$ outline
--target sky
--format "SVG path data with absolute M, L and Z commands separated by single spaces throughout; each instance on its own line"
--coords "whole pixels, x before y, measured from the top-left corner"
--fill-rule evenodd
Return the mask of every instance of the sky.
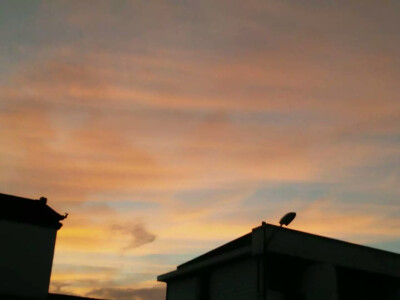
M 400 32 L 400 1 L 355 1 L 223 0 L 107 1 L 71 0 L 35 1 L 1 0 L 0 10 L 0 192 L 35 199 L 44 196 L 56 211 L 69 214 L 57 236 L 50 291 L 61 293 L 112 299 L 164 300 L 165 284 L 156 282 L 156 276 L 175 269 L 177 265 L 251 231 L 263 221 L 274 224 L 288 211 L 298 212 L 291 228 L 400 253 Z

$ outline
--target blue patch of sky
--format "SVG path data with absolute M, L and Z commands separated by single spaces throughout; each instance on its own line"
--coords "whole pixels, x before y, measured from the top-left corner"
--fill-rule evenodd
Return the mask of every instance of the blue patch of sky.
M 119 212 L 125 212 L 128 210 L 150 210 L 155 208 L 159 206 L 160 204 L 154 202 L 144 201 L 98 201 L 94 202 L 87 202 L 83 203 L 83 206 L 88 207 L 105 206 L 110 208 Z
M 347 189 L 349 190 L 336 190 L 334 193 L 335 200 L 339 200 L 346 201 L 348 200 L 355 204 L 358 203 L 378 203 L 381 205 L 392 205 L 398 203 L 400 195 L 399 192 L 394 191 L 389 189 L 379 190 L 369 190 L 367 191 L 363 189 L 355 190 Z
M 129 285 L 129 284 L 141 282 L 146 281 L 151 281 L 155 280 L 156 275 L 152 272 L 150 272 L 150 271 L 146 273 L 142 272 L 137 273 L 132 270 L 122 270 L 121 272 L 120 270 L 118 277 L 113 279 L 116 283 L 117 281 L 119 285 Z
M 400 179 L 400 158 L 397 152 L 391 155 L 387 155 L 375 158 L 375 160 L 369 161 L 367 165 L 361 166 L 357 168 L 353 168 L 352 172 L 352 176 L 356 177 L 355 180 L 356 181 L 367 183 L 370 182 L 374 183 L 377 182 L 383 182 L 387 179 L 392 180 L 395 178 Z M 369 186 L 366 184 L 367 188 Z
M 273 185 L 268 185 L 258 189 L 257 191 L 245 199 L 243 203 L 245 205 L 258 207 L 261 203 L 277 203 L 288 202 L 298 200 L 310 202 L 326 198 L 332 199 L 336 201 L 358 203 L 378 203 L 382 205 L 392 205 L 398 203 L 399 196 L 399 191 L 383 188 L 376 188 L 368 189 L 364 186 L 360 186 L 347 182 L 342 183 L 285 183 Z
M 0 35 L 1 41 L 0 52 L 10 66 L 14 62 L 19 62 L 25 59 L 32 59 L 35 55 L 37 50 L 40 50 L 47 46 L 54 45 L 63 45 L 74 40 L 81 37 L 80 31 L 76 28 L 69 26 L 66 22 L 62 11 L 56 9 L 50 10 L 46 10 L 46 15 L 41 12 L 41 1 L 2 1 L 0 5 L 0 28 L 7 28 L 7 30 L 1 30 Z
M 137 117 L 142 118 L 145 116 L 148 121 L 153 124 L 155 120 L 162 125 L 162 122 L 175 121 L 177 122 L 182 121 L 186 122 L 185 124 L 197 123 L 202 121 L 209 116 L 209 112 L 201 110 L 180 110 L 173 107 L 160 107 L 154 106 L 147 104 L 131 102 L 127 106 L 119 107 L 105 107 L 102 112 L 109 114 L 111 110 L 111 112 L 117 113 L 116 117 L 128 117 L 126 118 Z M 190 129 L 190 126 L 181 126 L 178 128 L 174 128 L 175 130 L 186 131 Z
M 25 2 L 15 1 L 1 1 L 0 6 L 0 28 L 4 28 L 0 32 L 2 40 L 3 38 L 2 44 L 5 45 L 4 41 L 12 41 L 29 42 L 32 37 L 31 35 L 33 28 L 32 24 L 35 24 L 35 22 L 40 4 L 39 2 L 29 1 Z M 4 30 L 5 27 L 8 30 Z
M 62 271 L 87 272 L 93 273 L 106 272 L 110 272 L 116 270 L 116 268 L 114 267 L 97 266 L 87 265 L 81 265 L 67 264 L 63 263 L 65 264 L 55 264 L 52 269 L 58 272 Z
M 55 5 L 49 5 L 43 6 L 40 1 L 30 1 L 26 3 L 17 1 L 8 1 L 8 3 L 15 3 L 8 6 L 5 10 L 6 17 L 4 19 L 5 25 L 8 28 L 12 28 L 5 37 L 9 41 L 21 44 L 30 44 L 36 46 L 53 45 L 64 44 L 82 37 L 82 33 L 78 28 L 71 26 L 67 21 L 66 15 L 62 8 Z
M 70 260 L 71 256 L 76 258 L 80 261 L 85 260 L 89 262 L 92 260 L 96 260 L 101 261 L 103 266 L 113 266 L 116 259 L 120 259 L 124 257 L 124 255 L 120 253 L 107 253 L 85 252 L 79 253 L 77 256 L 76 252 L 72 251 L 58 251 L 56 257 L 55 264 L 56 266 L 58 260 L 61 261 L 66 260 L 66 261 Z M 73 264 L 72 262 L 71 265 Z
M 374 243 L 368 244 L 368 246 L 384 250 L 394 252 L 400 254 L 400 239 L 398 239 L 394 240 L 385 242 Z
M 126 210 L 151 210 L 160 206 L 160 204 L 154 202 L 142 201 L 115 201 L 111 202 L 108 202 L 108 205 L 112 208 L 120 212 L 126 212 Z
M 187 253 L 183 254 L 154 254 L 141 256 L 140 259 L 150 262 L 155 263 L 171 265 L 178 265 L 193 258 L 193 253 Z
M 36 11 L 37 3 L 31 2 L 6 1 L 2 1 L 0 4 L 0 61 L 1 68 L 0 73 L 0 82 L 8 78 L 9 72 L 14 68 L 16 64 L 24 59 L 30 59 L 33 53 L 30 53 L 29 57 L 25 54 L 26 49 L 22 49 L 18 46 L 22 44 L 27 44 L 24 32 L 27 23 L 34 21 L 34 16 L 30 11 Z
M 128 202 L 132 201 L 139 202 L 146 202 L 152 199 L 159 199 L 163 194 L 158 191 L 146 191 L 148 190 L 138 191 L 134 190 L 132 191 L 104 191 L 100 193 L 95 193 L 91 195 L 88 200 L 99 203 L 102 202 L 109 204 L 112 202 Z
M 122 254 L 120 253 L 81 253 L 79 256 L 80 259 L 86 259 L 90 262 L 90 259 L 98 260 L 103 262 L 101 266 L 94 266 L 70 264 L 66 263 L 54 264 L 54 268 L 58 270 L 75 269 L 83 268 L 81 269 L 89 268 L 94 270 L 97 268 L 102 271 L 111 271 L 115 269 L 115 264 L 116 260 L 124 259 L 130 261 L 136 261 L 134 260 L 151 262 L 157 264 L 164 265 L 166 264 L 177 265 L 190 259 L 204 252 L 204 248 L 200 250 L 196 250 L 188 251 L 184 254 L 155 254 L 139 255 L 127 253 Z M 64 257 L 68 258 L 74 255 L 74 252 L 65 251 L 67 252 L 57 253 L 57 258 L 61 260 L 61 262 Z M 221 241 L 220 243 L 221 245 L 227 241 Z M 209 246 L 210 250 L 213 247 Z M 204 242 L 202 244 L 207 246 Z
M 249 222 L 252 220 L 255 222 L 265 220 L 274 215 L 276 210 L 283 204 L 297 201 L 305 205 L 308 203 L 322 199 L 330 198 L 333 192 L 339 186 L 336 184 L 331 184 L 315 182 L 316 183 L 307 183 L 291 182 L 293 183 L 266 184 L 265 186 L 261 187 L 252 194 L 247 197 L 241 202 L 240 209 L 235 209 L 219 210 L 207 217 L 207 221 L 230 220 L 245 220 Z M 279 220 L 268 220 L 268 222 L 276 222 Z
M 366 135 L 361 135 L 357 140 L 360 142 L 364 142 L 374 144 L 376 144 L 388 146 L 400 146 L 400 134 L 364 134 Z
M 174 198 L 181 202 L 193 204 L 199 203 L 203 203 L 209 201 L 215 201 L 215 199 L 220 197 L 226 195 L 232 194 L 233 190 L 227 189 L 196 189 L 194 190 L 177 192 L 174 196 Z
M 301 200 L 314 201 L 325 197 L 331 194 L 332 190 L 338 185 L 323 183 L 281 183 L 283 184 L 268 185 L 258 189 L 255 193 L 245 199 L 243 203 L 246 205 L 258 205 L 262 202 L 287 202 L 295 200 Z
M 330 121 L 335 122 L 335 120 L 333 117 L 329 120 L 330 117 L 325 115 L 323 116 L 312 111 L 302 110 L 294 112 L 275 111 L 239 112 L 241 113 L 231 112 L 229 115 L 229 119 L 232 123 L 243 124 L 255 124 L 276 125 L 280 127 L 297 125 L 295 126 L 310 126 L 310 122 L 321 123 L 325 124 Z

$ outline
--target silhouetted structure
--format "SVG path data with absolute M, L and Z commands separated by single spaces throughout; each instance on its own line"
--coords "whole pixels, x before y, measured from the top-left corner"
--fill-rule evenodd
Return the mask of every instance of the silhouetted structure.
M 48 294 L 56 237 L 57 232 L 63 225 L 59 222 L 67 217 L 59 214 L 52 209 L 47 204 L 47 199 L 43 197 L 38 200 L 34 200 L 0 193 L 0 236 L 1 240 L 0 253 L 0 299 L 15 300 L 30 299 L 34 300 L 51 299 L 93 299 L 54 294 Z
M 4 194 L 0 194 L 1 207 L 0 214 L 0 235 L 3 242 L 0 248 L 1 257 L 0 264 L 0 294 L 6 295 L 25 296 L 40 299 L 46 299 L 48 292 L 57 230 L 63 225 L 59 222 L 65 218 L 46 205 L 47 199 L 33 200 Z
M 239 300 L 289 300 L 293 299 L 322 300 L 376 299 L 383 300 L 400 300 L 400 255 L 393 253 L 319 236 L 275 226 L 264 223 L 261 227 L 253 228 L 252 232 L 181 265 L 175 271 L 158 276 L 158 280 L 167 283 L 167 300 L 217 300 L 222 299 Z

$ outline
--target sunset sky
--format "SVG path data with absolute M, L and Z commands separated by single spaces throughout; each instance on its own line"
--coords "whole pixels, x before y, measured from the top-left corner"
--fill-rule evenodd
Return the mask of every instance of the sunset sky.
M 274 224 L 288 211 L 296 211 L 298 215 L 291 228 L 400 253 L 400 1 L 318 1 L 260 0 L 78 1 L 31 1 L 1 0 L 0 5 L 0 192 L 35 199 L 45 195 L 50 206 L 60 213 L 68 212 L 69 216 L 58 233 L 50 291 L 115 299 L 161 300 L 165 286 L 156 282 L 156 276 L 174 269 L 177 265 L 246 233 L 264 221 Z

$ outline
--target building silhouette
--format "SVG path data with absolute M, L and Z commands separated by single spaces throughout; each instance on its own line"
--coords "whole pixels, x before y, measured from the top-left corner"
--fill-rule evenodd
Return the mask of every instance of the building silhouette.
M 254 228 L 252 232 L 183 264 L 179 265 L 175 271 L 158 276 L 158 280 L 167 283 L 167 300 L 220 300 L 224 299 L 235 300 L 290 300 L 294 299 L 319 300 L 348 300 L 352 299 L 400 300 L 400 255 L 393 253 L 350 243 L 267 224 L 263 223 L 260 227 Z
M 54 299 L 92 299 L 65 295 L 48 294 L 57 231 L 62 227 L 61 221 L 67 217 L 61 215 L 47 205 L 47 199 L 43 197 L 38 200 L 34 200 L 0 193 L 0 238 L 1 242 L 0 251 L 0 299 L 11 300 L 36 299 L 34 300 Z

